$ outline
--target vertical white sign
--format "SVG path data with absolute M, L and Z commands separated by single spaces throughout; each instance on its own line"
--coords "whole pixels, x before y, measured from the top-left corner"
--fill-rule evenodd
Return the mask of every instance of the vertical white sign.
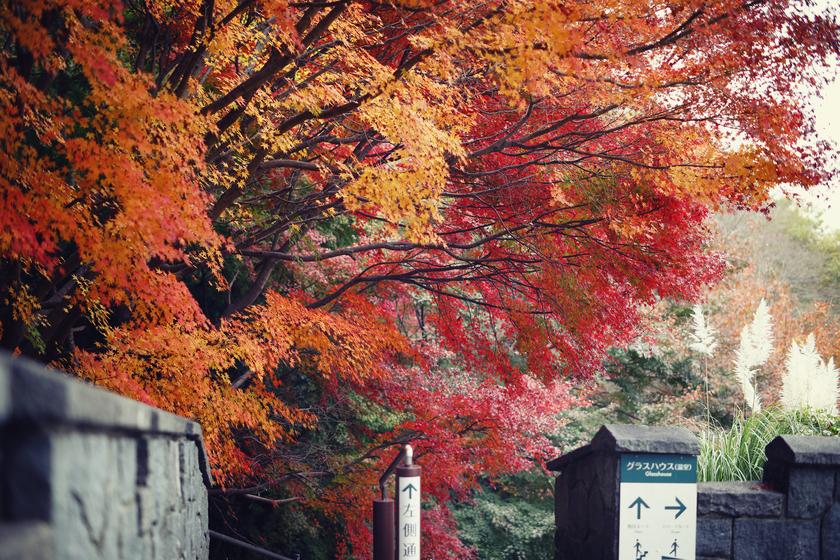
M 421 502 L 421 487 L 420 476 L 415 477 L 398 477 L 399 506 L 397 532 L 397 560 L 420 560 L 420 542 L 421 530 L 420 526 Z
M 696 456 L 683 455 L 624 454 L 621 458 L 619 533 L 619 560 L 695 560 L 697 510 Z

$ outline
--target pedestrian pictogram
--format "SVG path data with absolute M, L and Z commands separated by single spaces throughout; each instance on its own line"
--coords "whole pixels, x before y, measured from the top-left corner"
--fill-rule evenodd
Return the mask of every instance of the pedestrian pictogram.
M 638 538 L 634 546 L 634 551 L 635 555 L 634 560 L 641 560 L 647 557 L 648 553 L 647 549 L 644 552 Z
M 660 560 L 685 560 L 677 555 L 680 548 L 679 541 L 675 538 L 670 547 L 669 555 L 663 555 Z

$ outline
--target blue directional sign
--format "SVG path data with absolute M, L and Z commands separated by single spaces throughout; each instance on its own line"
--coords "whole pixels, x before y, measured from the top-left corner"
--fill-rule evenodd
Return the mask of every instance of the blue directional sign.
M 697 465 L 695 456 L 667 454 L 623 454 L 620 458 L 619 560 L 695 560 L 696 532 L 696 499 Z

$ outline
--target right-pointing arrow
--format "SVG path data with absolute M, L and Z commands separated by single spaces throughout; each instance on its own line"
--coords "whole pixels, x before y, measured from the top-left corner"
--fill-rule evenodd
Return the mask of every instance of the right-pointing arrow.
M 672 510 L 677 511 L 676 516 L 675 514 L 675 519 L 679 518 L 686 510 L 687 508 L 681 500 L 677 497 L 675 497 L 677 504 L 675 505 L 665 507 L 665 510 Z

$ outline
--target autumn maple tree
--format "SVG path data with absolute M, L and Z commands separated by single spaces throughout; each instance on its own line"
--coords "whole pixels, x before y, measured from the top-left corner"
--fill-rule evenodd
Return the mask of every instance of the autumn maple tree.
M 819 83 L 817 68 L 839 49 L 834 19 L 809 15 L 800 1 L 782 0 L 548 2 L 543 0 L 438 1 L 136 0 L 21 0 L 0 6 L 0 345 L 55 365 L 105 387 L 201 421 L 218 480 L 232 493 L 284 492 L 347 528 L 340 552 L 361 558 L 368 553 L 367 507 L 377 477 L 399 442 L 413 441 L 421 461 L 435 462 L 423 482 L 433 498 L 425 527 L 429 553 L 439 558 L 469 555 L 454 535 L 446 501 L 469 490 L 479 477 L 522 469 L 554 452 L 543 435 L 557 428 L 555 414 L 574 403 L 568 384 L 597 370 L 606 349 L 633 336 L 639 305 L 661 296 L 692 297 L 720 272 L 720 260 L 704 251 L 706 213 L 722 207 L 762 209 L 774 184 L 813 185 L 826 178 L 822 147 L 809 142 L 813 121 L 795 102 L 795 88 Z M 326 443 L 319 433 L 341 434 Z

